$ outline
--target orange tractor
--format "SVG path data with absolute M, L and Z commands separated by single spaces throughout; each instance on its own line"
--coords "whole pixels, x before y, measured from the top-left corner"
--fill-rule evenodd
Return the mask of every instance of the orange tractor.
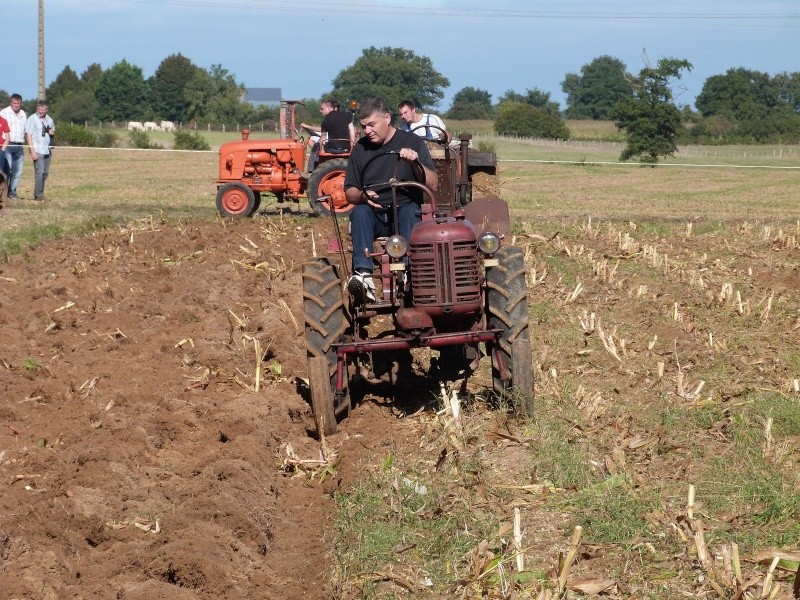
M 307 173 L 308 151 L 306 140 L 298 131 L 295 116 L 295 108 L 299 101 L 282 101 L 280 109 L 280 139 L 250 139 L 250 131 L 245 129 L 241 131 L 242 140 L 222 144 L 219 150 L 219 175 L 217 181 L 218 190 L 216 200 L 217 209 L 222 216 L 249 216 L 259 209 L 262 192 L 274 195 L 279 204 L 288 201 L 297 203 L 302 199 L 307 199 L 315 213 L 321 216 L 328 216 L 332 213 L 347 213 L 351 208 L 345 198 L 343 185 L 350 149 L 343 150 L 326 148 L 326 144 L 334 140 L 320 141 L 318 162 L 313 171 Z

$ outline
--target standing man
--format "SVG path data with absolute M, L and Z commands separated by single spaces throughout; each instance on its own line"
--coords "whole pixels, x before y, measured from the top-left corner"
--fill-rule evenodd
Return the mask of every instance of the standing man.
M 7 165 L 10 175 L 8 190 L 8 197 L 13 200 L 17 198 L 17 186 L 22 174 L 24 163 L 24 147 L 26 138 L 25 131 L 27 117 L 25 111 L 21 109 L 22 101 L 21 95 L 15 93 L 10 96 L 10 105 L 0 111 L 0 115 L 8 122 L 10 133 L 6 150 L 6 157 Z
M 55 130 L 52 118 L 47 115 L 48 105 L 47 100 L 38 100 L 37 105 L 37 114 L 29 117 L 27 121 L 25 130 L 31 156 L 34 163 L 35 174 L 34 201 L 44 201 L 44 185 L 48 175 L 51 161 L 51 143 Z
M 402 181 L 416 180 L 435 190 L 438 185 L 438 178 L 432 158 L 422 138 L 392 127 L 392 114 L 385 101 L 379 98 L 366 98 L 359 106 L 356 116 L 365 134 L 356 144 L 349 158 L 344 185 L 347 202 L 355 206 L 350 213 L 351 231 L 353 246 L 353 275 L 348 282 L 348 289 L 356 300 L 375 301 L 375 285 L 372 277 L 373 259 L 365 254 L 373 252 L 375 237 L 391 235 L 394 223 L 392 204 L 393 191 L 389 182 L 393 178 Z M 407 187 L 396 187 L 395 191 L 397 199 L 398 233 L 408 241 L 414 225 L 420 221 L 421 190 Z
M 443 137 L 442 131 L 423 126 L 432 125 L 438 127 L 445 131 L 446 128 L 441 118 L 434 114 L 428 113 L 420 113 L 414 103 L 410 100 L 405 100 L 398 105 L 398 110 L 403 122 L 400 128 L 406 131 L 412 131 L 419 136 L 429 140 L 439 139 Z

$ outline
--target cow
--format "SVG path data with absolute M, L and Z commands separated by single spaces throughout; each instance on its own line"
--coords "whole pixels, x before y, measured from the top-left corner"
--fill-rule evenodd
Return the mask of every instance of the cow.
M 160 122 L 160 126 L 162 131 L 167 132 L 175 132 L 176 128 L 175 124 L 171 121 L 167 121 L 165 120 Z
M 143 127 L 145 131 L 160 131 L 160 128 L 158 124 L 154 122 L 144 122 Z
M 130 131 L 144 131 L 144 127 L 142 123 L 134 121 L 131 121 L 127 123 L 127 130 Z

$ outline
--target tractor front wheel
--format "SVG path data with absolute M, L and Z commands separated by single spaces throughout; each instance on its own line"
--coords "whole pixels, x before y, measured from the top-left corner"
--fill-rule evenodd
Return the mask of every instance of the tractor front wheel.
M 220 187 L 217 194 L 216 203 L 219 214 L 224 217 L 247 217 L 253 214 L 256 209 L 256 198 L 254 192 L 247 186 L 238 182 L 231 182 L 225 184 Z
M 348 213 L 353 208 L 346 200 L 344 188 L 344 181 L 348 162 L 344 159 L 333 159 L 322 163 L 313 171 L 308 181 L 308 194 L 311 207 L 318 216 L 329 216 L 333 212 L 340 214 Z M 318 200 L 324 197 L 322 201 Z
M 497 253 L 499 265 L 491 268 L 487 272 L 487 283 L 488 323 L 489 327 L 503 330 L 499 342 L 492 350 L 502 357 L 505 368 L 502 373 L 493 355 L 492 372 L 494 389 L 498 394 L 511 395 L 517 410 L 528 416 L 532 416 L 533 410 L 534 389 L 532 367 L 532 353 L 530 337 L 524 259 L 522 250 L 514 246 L 504 246 Z

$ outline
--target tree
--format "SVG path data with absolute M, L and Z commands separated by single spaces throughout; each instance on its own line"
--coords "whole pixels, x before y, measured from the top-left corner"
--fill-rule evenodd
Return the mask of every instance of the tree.
M 81 75 L 81 81 L 85 88 L 93 92 L 97 82 L 104 71 L 99 63 L 94 63 L 88 66 Z
M 497 107 L 494 125 L 495 131 L 501 135 L 511 135 L 529 137 L 539 137 L 551 139 L 567 139 L 571 136 L 569 130 L 560 118 L 543 108 L 534 106 L 528 103 L 511 100 L 503 102 Z
M 449 86 L 450 81 L 435 70 L 429 58 L 417 55 L 412 51 L 401 48 L 381 48 L 371 47 L 362 51 L 362 55 L 350 66 L 339 72 L 332 82 L 333 90 L 331 95 L 343 103 L 351 99 L 359 100 L 365 97 L 376 96 L 383 98 L 390 107 L 396 107 L 402 100 L 409 99 L 420 107 L 425 108 L 436 106 L 444 96 L 443 88 Z
M 190 60 L 179 53 L 171 55 L 162 61 L 149 81 L 150 88 L 152 93 L 151 100 L 154 112 L 164 119 L 179 122 L 186 120 L 189 103 L 186 94 L 187 85 L 200 69 Z
M 696 99 L 695 104 L 703 116 L 722 115 L 737 121 L 747 121 L 766 118 L 784 105 L 780 98 L 780 85 L 771 79 L 767 73 L 742 68 L 730 69 L 723 75 L 716 75 L 708 78 Z
M 83 123 L 96 119 L 97 105 L 93 92 L 87 89 L 76 92 L 72 92 L 61 98 L 53 108 L 53 112 L 58 121 L 64 121 L 74 123 Z
M 644 163 L 656 163 L 659 156 L 672 156 L 677 150 L 675 138 L 682 127 L 681 112 L 674 103 L 670 83 L 680 78 L 683 69 L 691 70 L 692 66 L 688 61 L 674 58 L 663 58 L 658 61 L 657 67 L 646 66 L 633 81 L 633 96 L 622 99 L 612 112 L 618 128 L 626 131 L 627 143 L 620 156 L 622 162 L 636 156 Z
M 550 99 L 550 93 L 542 91 L 537 88 L 528 89 L 524 95 L 517 93 L 509 89 L 498 101 L 498 105 L 507 102 L 513 102 L 524 103 L 544 110 L 552 115 L 560 116 L 560 107 L 558 103 Z
M 252 107 L 241 100 L 244 93 L 244 86 L 236 82 L 235 77 L 220 65 L 211 65 L 210 70 L 198 69 L 192 78 L 187 84 L 185 90 L 187 105 L 185 114 L 187 119 L 205 120 L 232 124 L 243 122 L 252 110 Z
M 445 114 L 446 118 L 459 120 L 476 119 L 484 119 L 491 118 L 493 112 L 493 108 L 491 100 L 491 95 L 488 91 L 482 90 L 472 87 L 464 87 L 454 95 L 452 106 Z
M 46 97 L 51 105 L 57 104 L 60 99 L 71 93 L 75 93 L 81 90 L 83 86 L 76 73 L 68 64 L 51 84 L 46 88 Z
M 578 119 L 607 120 L 611 119 L 614 107 L 619 101 L 631 96 L 632 92 L 629 74 L 623 62 L 611 56 L 604 55 L 581 67 L 581 74 L 568 73 L 561 85 L 563 91 L 567 96 L 567 107 L 565 114 L 567 118 Z
M 94 91 L 94 95 L 98 105 L 96 116 L 102 121 L 109 121 L 146 120 L 152 116 L 152 111 L 149 104 L 149 89 L 144 79 L 141 68 L 133 65 L 124 59 L 102 73 L 98 79 Z

